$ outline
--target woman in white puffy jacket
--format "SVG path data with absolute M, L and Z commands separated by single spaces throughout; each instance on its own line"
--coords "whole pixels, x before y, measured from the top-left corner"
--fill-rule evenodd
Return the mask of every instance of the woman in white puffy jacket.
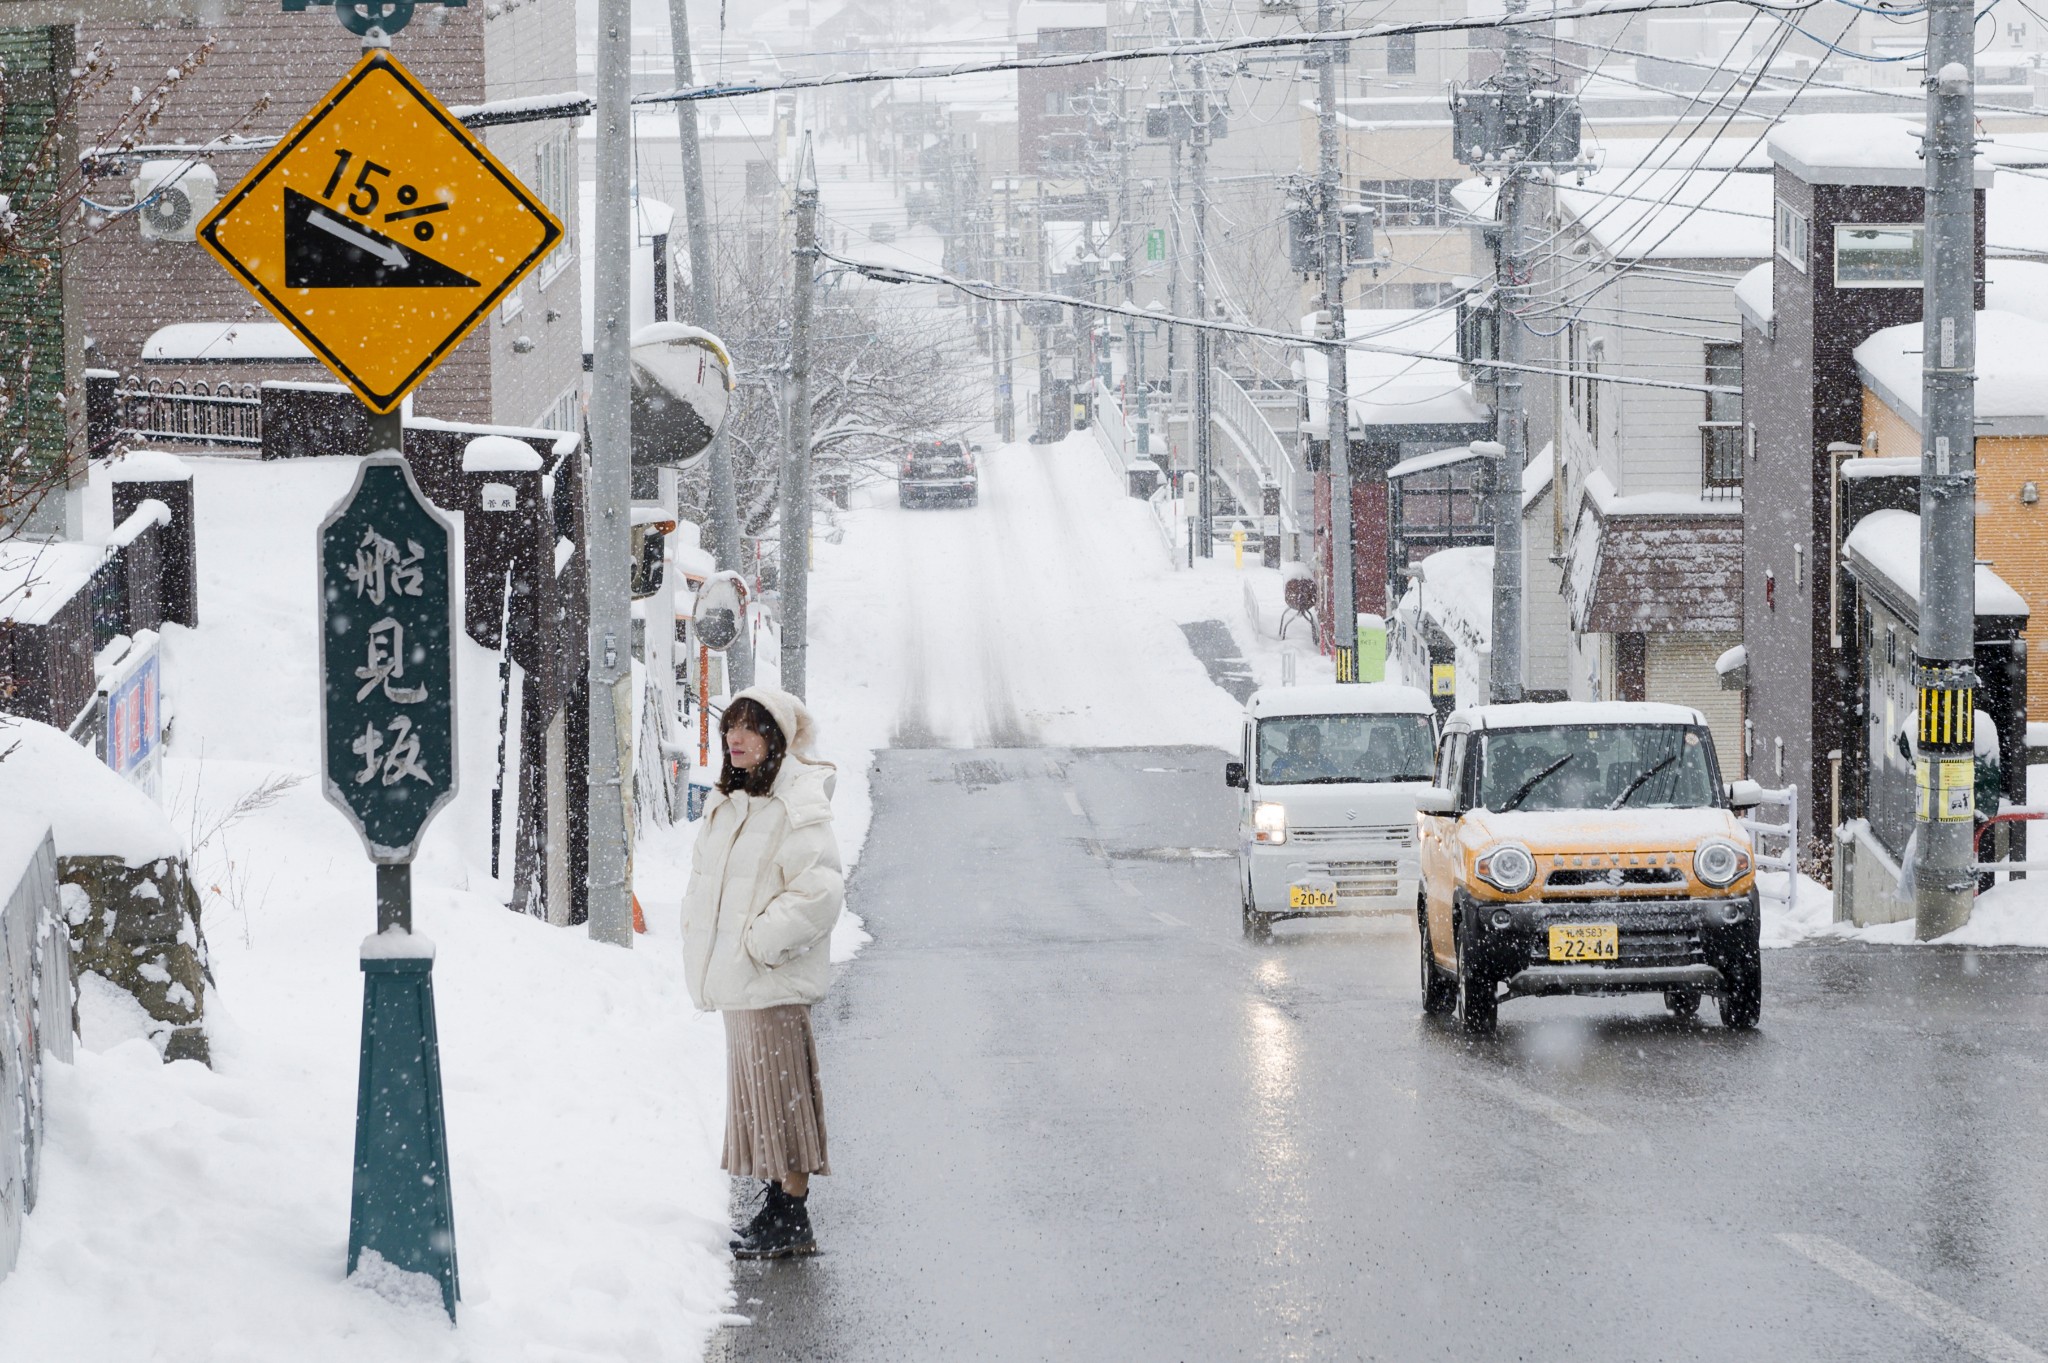
M 728 1114 L 723 1167 L 736 1176 L 761 1178 L 768 1184 L 760 1211 L 732 1243 L 738 1258 L 778 1258 L 817 1252 L 806 1206 L 810 1175 L 829 1173 L 817 1054 L 809 1013 L 830 983 L 829 939 L 844 902 L 844 876 L 832 824 L 833 766 L 812 755 L 813 722 L 799 699 L 781 690 L 756 686 L 732 698 L 720 725 L 728 760 L 705 806 L 682 911 L 687 986 L 696 1006 L 723 1014 L 728 1052 Z

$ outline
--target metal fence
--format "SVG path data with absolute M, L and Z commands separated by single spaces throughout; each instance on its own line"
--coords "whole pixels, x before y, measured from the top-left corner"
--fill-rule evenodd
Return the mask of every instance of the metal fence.
M 124 435 L 142 443 L 260 448 L 262 443 L 261 399 L 256 383 L 242 383 L 147 379 L 130 374 L 115 390 L 118 427 Z
M 35 1207 L 44 1129 L 43 1057 L 69 1061 L 73 1055 L 74 1010 L 68 933 L 60 910 L 55 845 L 46 831 L 0 910 L 0 1277 L 10 1271 L 18 1258 L 24 1218 Z
M 1759 896 L 1782 900 L 1788 915 L 1796 910 L 1800 877 L 1799 863 L 1799 790 L 1795 784 L 1781 789 L 1763 789 L 1763 802 L 1738 822 L 1751 833 L 1754 862 L 1757 870 L 1783 873 L 1785 877 L 1784 890 L 1765 889 L 1759 880 Z M 1767 810 L 1778 811 L 1783 817 L 1769 820 L 1763 816 Z

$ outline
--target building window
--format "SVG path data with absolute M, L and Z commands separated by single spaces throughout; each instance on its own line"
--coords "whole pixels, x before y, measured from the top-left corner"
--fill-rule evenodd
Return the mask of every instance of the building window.
M 1605 347 L 1602 340 L 1584 340 L 1575 324 L 1570 331 L 1576 354 L 1570 367 L 1576 377 L 1570 380 L 1575 390 L 1574 406 L 1589 442 L 1596 447 L 1599 443 L 1601 431 L 1600 388 L 1594 376 L 1599 375 Z
M 1841 223 L 1835 227 L 1835 284 L 1837 288 L 1921 288 L 1924 275 L 1924 229 L 1918 224 L 1882 225 Z
M 1701 423 L 1702 453 L 1702 488 L 1708 496 L 1740 489 L 1743 479 L 1743 430 L 1740 418 L 1741 400 L 1739 392 L 1706 394 L 1704 419 Z M 1742 347 L 1736 343 L 1708 343 L 1705 347 L 1705 382 L 1710 385 L 1740 390 L 1742 382 Z
M 1387 46 L 1387 71 L 1389 75 L 1414 75 L 1417 69 L 1417 47 L 1415 34 L 1400 34 L 1389 36 Z
M 1451 193 L 1460 180 L 1365 180 L 1359 185 L 1364 204 L 1376 210 L 1378 225 L 1389 228 L 1456 226 L 1463 220 L 1463 215 L 1452 200 Z
M 1810 225 L 1807 217 L 1781 200 L 1776 202 L 1776 253 L 1804 274 L 1807 270 L 1810 241 Z
M 748 160 L 745 166 L 745 196 L 751 198 L 766 197 L 774 192 L 776 185 L 773 163 L 764 159 Z
M 544 429 L 571 432 L 579 431 L 581 421 L 581 396 L 579 387 L 571 386 L 554 401 L 539 418 L 536 425 Z
M 543 289 L 575 259 L 578 185 L 575 173 L 575 133 L 564 132 L 548 138 L 536 147 L 534 191 L 563 225 L 563 235 L 539 269 L 538 282 Z

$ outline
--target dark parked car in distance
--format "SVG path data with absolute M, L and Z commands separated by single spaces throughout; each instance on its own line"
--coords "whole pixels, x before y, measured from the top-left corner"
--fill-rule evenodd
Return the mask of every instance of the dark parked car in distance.
M 946 440 L 915 443 L 905 450 L 899 474 L 899 504 L 906 507 L 938 501 L 957 501 L 973 507 L 978 501 L 978 484 L 974 449 L 959 441 Z

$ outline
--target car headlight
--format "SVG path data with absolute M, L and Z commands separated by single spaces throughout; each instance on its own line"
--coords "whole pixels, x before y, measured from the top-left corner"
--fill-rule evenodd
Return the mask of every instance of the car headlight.
M 1507 893 L 1515 893 L 1527 888 L 1534 879 L 1536 866 L 1533 856 L 1527 848 L 1515 843 L 1506 843 L 1488 850 L 1477 859 L 1475 869 L 1478 876 L 1496 888 Z
M 1733 842 L 1723 839 L 1713 839 L 1701 844 L 1694 854 L 1694 869 L 1698 879 L 1708 886 L 1721 888 L 1731 885 L 1750 869 L 1750 856 L 1745 850 Z
M 1260 843 L 1281 844 L 1286 842 L 1286 813 L 1284 804 L 1276 802 L 1255 802 L 1252 814 L 1254 841 Z

